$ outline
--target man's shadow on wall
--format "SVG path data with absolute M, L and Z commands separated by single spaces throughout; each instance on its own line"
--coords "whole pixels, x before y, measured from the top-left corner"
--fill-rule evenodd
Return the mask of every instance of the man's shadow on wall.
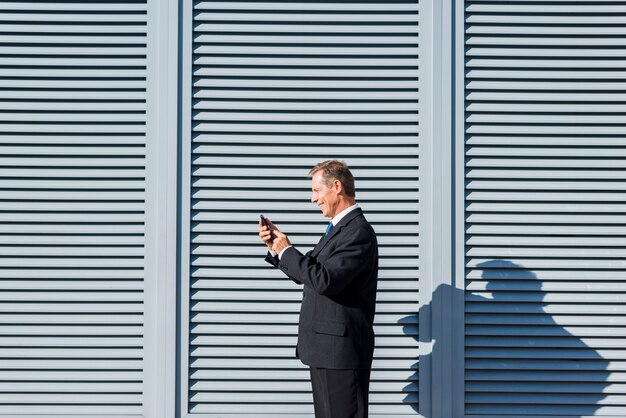
M 608 360 L 563 327 L 577 324 L 575 312 L 560 313 L 556 319 L 544 309 L 555 306 L 559 303 L 544 301 L 546 290 L 534 272 L 507 260 L 491 260 L 478 265 L 477 270 L 483 270 L 479 280 L 465 279 L 465 292 L 446 285 L 439 286 L 432 296 L 432 302 L 421 307 L 418 318 L 428 319 L 436 301 L 465 300 L 465 383 L 465 413 L 491 415 L 565 415 L 571 417 L 592 416 L 597 412 L 606 396 L 605 390 L 608 385 Z M 416 412 L 420 412 L 417 402 L 419 362 L 429 361 L 432 355 L 442 348 L 437 341 L 433 341 L 430 353 L 422 353 L 412 368 L 413 372 L 406 380 L 410 383 L 402 389 L 406 395 L 403 402 L 411 405 Z M 406 334 L 418 339 L 411 330 L 415 328 L 415 316 L 400 319 Z

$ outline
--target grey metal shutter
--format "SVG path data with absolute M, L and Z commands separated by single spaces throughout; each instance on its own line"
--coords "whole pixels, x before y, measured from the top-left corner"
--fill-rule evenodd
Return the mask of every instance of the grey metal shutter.
M 466 331 L 465 337 L 466 411 L 467 416 L 626 416 L 624 376 L 626 337 L 626 274 L 626 193 L 626 117 L 624 73 L 626 50 L 626 1 L 529 2 L 467 1 L 466 6 L 466 238 L 467 272 L 465 293 Z
M 309 416 L 313 412 L 308 370 L 294 357 L 301 289 L 263 261 L 266 252 L 257 235 L 259 213 L 264 213 L 283 229 L 302 252 L 310 249 L 319 239 L 327 222 L 310 202 L 310 182 L 306 173 L 317 162 L 331 158 L 343 159 L 351 166 L 357 179 L 357 197 L 378 234 L 382 253 L 376 322 L 377 343 L 370 395 L 372 416 L 415 416 L 417 407 L 418 203 L 417 29 L 418 9 L 416 1 L 308 3 L 219 2 L 195 1 L 193 21 L 193 112 L 190 231 L 190 272 L 186 289 L 189 302 L 188 321 L 188 358 L 182 359 L 189 375 L 183 376 L 189 403 L 182 408 L 192 414 L 252 416 Z
M 137 415 L 142 414 L 143 308 L 144 178 L 146 67 L 146 2 L 54 1 L 0 2 L 0 279 L 0 415 L 4 416 Z

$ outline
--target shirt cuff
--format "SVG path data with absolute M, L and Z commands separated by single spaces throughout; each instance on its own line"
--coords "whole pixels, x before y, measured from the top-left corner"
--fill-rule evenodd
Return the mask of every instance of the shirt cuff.
M 287 247 L 282 250 L 281 251 L 278 255 L 278 256 L 280 260 L 285 251 L 286 250 L 289 248 L 290 248 L 293 246 L 289 246 Z
M 272 257 L 275 257 L 277 254 L 274 250 L 270 249 L 269 250 L 269 251 Z

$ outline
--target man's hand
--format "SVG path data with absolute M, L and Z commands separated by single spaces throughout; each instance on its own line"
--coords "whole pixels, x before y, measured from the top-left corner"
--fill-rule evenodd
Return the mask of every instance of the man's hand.
M 278 255 L 284 249 L 290 246 L 291 246 L 291 244 L 287 236 L 283 233 L 277 230 L 274 230 L 274 238 L 272 242 L 272 246 L 271 249 L 275 251 Z
M 274 232 L 272 231 L 277 231 L 272 222 L 267 218 L 265 218 L 270 226 L 269 228 L 263 224 L 259 218 L 259 235 L 261 239 L 266 245 L 270 249 L 272 249 L 272 242 L 274 238 Z

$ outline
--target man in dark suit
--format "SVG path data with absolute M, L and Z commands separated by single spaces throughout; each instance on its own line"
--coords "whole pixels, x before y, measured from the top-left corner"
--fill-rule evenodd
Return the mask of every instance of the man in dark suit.
M 260 223 L 260 237 L 270 250 L 265 260 L 281 270 L 296 283 L 304 285 L 298 332 L 297 355 L 303 363 L 310 367 L 315 413 L 316 418 L 367 418 L 369 380 L 374 347 L 373 321 L 375 310 L 378 269 L 378 247 L 374 231 L 364 216 L 355 199 L 354 179 L 345 163 L 332 160 L 318 164 L 309 173 L 312 177 L 312 202 L 319 206 L 324 216 L 332 219 L 326 233 L 312 251 L 304 255 L 291 245 L 289 238 L 268 220 L 269 228 Z

